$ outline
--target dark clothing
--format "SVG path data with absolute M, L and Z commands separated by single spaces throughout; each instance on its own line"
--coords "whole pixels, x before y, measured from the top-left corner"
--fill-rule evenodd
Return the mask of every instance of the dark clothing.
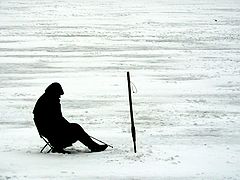
M 97 145 L 83 129 L 81 126 L 75 123 L 69 123 L 63 116 L 61 111 L 60 96 L 46 91 L 38 100 L 34 108 L 33 112 L 34 116 L 34 120 L 41 135 L 47 138 L 51 144 L 55 147 L 60 148 L 64 148 L 70 146 L 78 140 L 91 149 L 92 149 Z

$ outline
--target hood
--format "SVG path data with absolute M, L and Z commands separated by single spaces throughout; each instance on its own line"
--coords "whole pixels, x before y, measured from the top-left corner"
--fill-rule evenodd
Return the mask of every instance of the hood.
M 59 95 L 63 95 L 64 93 L 64 92 L 61 85 L 59 83 L 55 82 L 51 84 L 46 88 L 45 92 L 46 94 Z

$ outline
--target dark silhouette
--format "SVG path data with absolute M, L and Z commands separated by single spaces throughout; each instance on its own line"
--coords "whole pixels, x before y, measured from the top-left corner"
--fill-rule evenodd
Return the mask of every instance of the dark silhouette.
M 65 153 L 64 148 L 70 146 L 78 140 L 86 146 L 93 152 L 104 151 L 107 147 L 107 145 L 100 145 L 95 142 L 91 138 L 84 130 L 79 124 L 73 123 L 69 123 L 63 116 L 61 110 L 60 98 L 64 93 L 64 92 L 60 84 L 55 82 L 50 85 L 46 88 L 45 92 L 37 101 L 33 111 L 34 116 L 34 120 L 41 135 L 47 138 L 50 143 L 53 147 L 52 152 Z

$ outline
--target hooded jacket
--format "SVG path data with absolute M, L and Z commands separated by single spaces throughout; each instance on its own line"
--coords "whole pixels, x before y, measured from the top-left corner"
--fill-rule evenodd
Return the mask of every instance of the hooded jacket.
M 45 137 L 50 141 L 64 142 L 63 141 L 65 136 L 68 131 L 70 123 L 64 118 L 61 111 L 60 96 L 64 94 L 63 90 L 60 84 L 58 83 L 53 83 L 47 87 L 44 94 L 38 99 L 34 108 L 33 112 L 34 116 L 34 120 L 40 134 L 41 135 Z

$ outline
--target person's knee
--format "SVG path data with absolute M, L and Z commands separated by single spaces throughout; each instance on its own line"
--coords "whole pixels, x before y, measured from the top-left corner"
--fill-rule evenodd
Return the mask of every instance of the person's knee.
M 86 132 L 84 130 L 79 124 L 75 123 L 71 123 L 71 131 L 73 131 L 79 133 Z

